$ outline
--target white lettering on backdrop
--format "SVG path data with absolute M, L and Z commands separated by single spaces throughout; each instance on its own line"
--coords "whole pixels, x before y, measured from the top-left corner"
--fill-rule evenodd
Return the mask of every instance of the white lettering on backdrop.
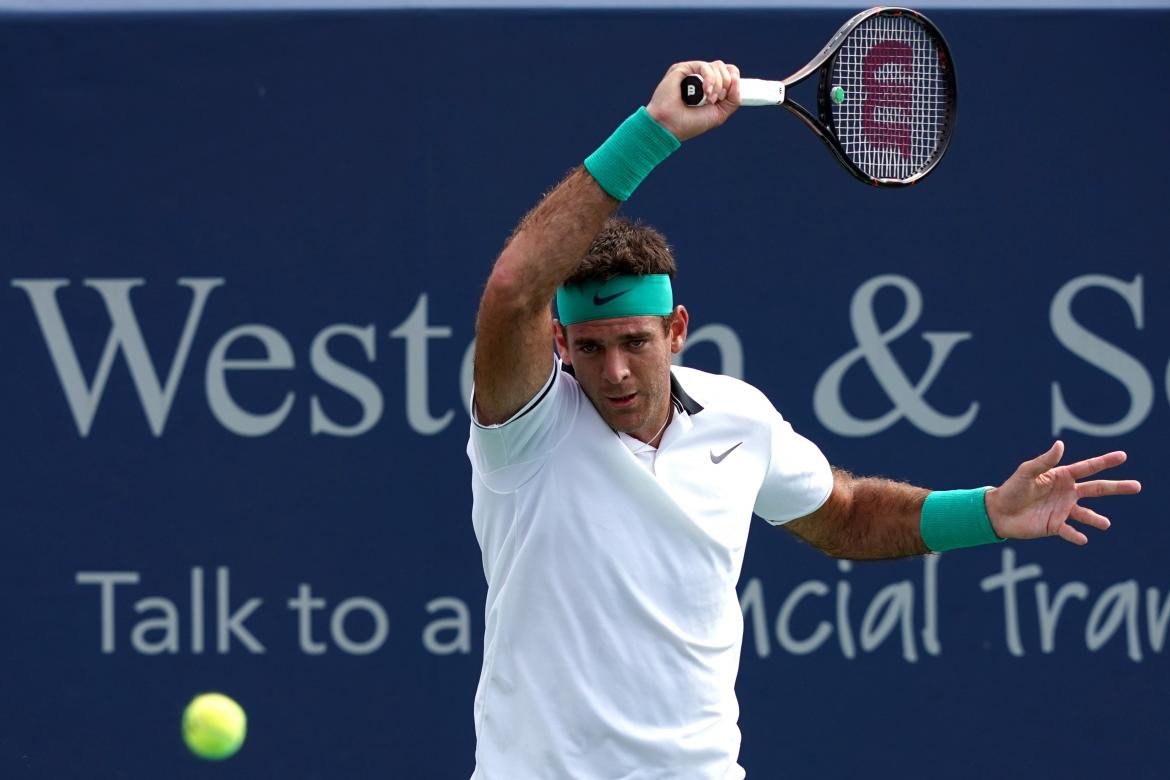
M 915 381 L 906 375 L 891 353 L 888 344 L 907 333 L 921 317 L 924 299 L 916 283 L 903 276 L 881 275 L 861 283 L 852 299 L 848 317 L 858 344 L 831 363 L 820 376 L 813 393 L 812 410 L 830 432 L 859 437 L 878 435 L 903 418 L 931 436 L 954 436 L 970 428 L 980 411 L 979 400 L 971 400 L 961 413 L 946 413 L 931 406 L 924 397 L 960 343 L 974 337 L 971 331 L 928 331 L 920 334 L 930 347 L 930 363 Z M 81 365 L 95 362 L 79 352 L 57 294 L 71 285 L 67 279 L 12 279 L 11 285 L 25 292 L 80 437 L 89 436 L 118 355 L 122 357 L 152 435 L 163 435 L 212 292 L 228 283 L 224 278 L 178 278 L 177 284 L 191 292 L 180 334 L 145 334 L 130 291 L 148 285 L 143 278 L 85 279 L 82 285 L 97 292 L 111 323 L 94 373 L 87 379 Z M 204 391 L 211 416 L 226 429 L 240 436 L 264 436 L 296 418 L 297 394 L 288 375 L 297 365 L 297 350 L 281 330 L 265 323 L 242 323 L 226 329 L 203 359 Z M 1087 420 L 1072 408 L 1059 381 L 1051 382 L 1052 433 L 1069 431 L 1111 438 L 1133 431 L 1148 418 L 1154 402 L 1154 381 L 1138 358 L 1089 330 L 1074 317 L 1073 301 L 1092 288 L 1119 296 L 1128 308 L 1137 331 L 1144 329 L 1143 276 L 1128 281 L 1096 273 L 1072 278 L 1057 290 L 1048 312 L 1053 337 L 1066 350 L 1121 384 L 1129 396 L 1127 406 L 1113 417 L 1098 411 L 1107 422 Z M 338 422 L 317 392 L 308 395 L 309 434 L 352 438 L 372 431 L 385 414 L 383 391 L 368 373 L 379 356 L 374 324 L 331 323 L 315 334 L 308 348 L 308 364 L 315 378 L 355 400 L 361 411 L 356 422 Z M 412 431 L 425 436 L 440 434 L 455 422 L 455 409 L 436 408 L 432 392 L 433 373 L 447 373 L 431 364 L 432 342 L 453 338 L 453 328 L 430 322 L 428 293 L 420 293 L 406 318 L 388 332 L 389 338 L 403 341 L 404 418 Z M 683 364 L 690 349 L 715 349 L 720 372 L 743 379 L 746 363 L 742 340 L 727 324 L 712 323 L 696 328 L 675 363 Z M 847 410 L 841 394 L 847 372 L 863 362 L 891 401 L 891 409 L 874 418 L 859 418 Z M 231 377 L 265 371 L 280 399 L 259 408 L 247 408 L 232 391 Z M 902 293 L 904 310 L 895 326 L 881 332 L 873 311 L 874 297 L 887 287 Z M 473 341 L 463 350 L 456 378 L 465 412 L 470 397 Z M 342 361 L 330 347 L 341 342 L 355 342 L 368 368 Z M 228 357 L 232 345 L 247 342 L 260 357 Z M 174 345 L 167 359 L 153 359 L 146 343 Z M 1165 368 L 1166 397 L 1170 401 L 1170 367 Z

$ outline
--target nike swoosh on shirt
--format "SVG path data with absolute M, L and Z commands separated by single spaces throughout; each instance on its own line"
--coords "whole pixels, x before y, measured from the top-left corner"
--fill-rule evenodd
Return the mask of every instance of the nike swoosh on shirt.
M 600 297 L 596 291 L 593 298 L 594 305 L 603 305 L 627 293 L 634 288 L 630 288 L 608 296 Z
M 709 453 L 712 463 L 717 464 L 721 463 L 730 453 L 740 446 L 743 442 L 742 441 L 737 443 L 721 454 L 717 456 L 712 450 Z

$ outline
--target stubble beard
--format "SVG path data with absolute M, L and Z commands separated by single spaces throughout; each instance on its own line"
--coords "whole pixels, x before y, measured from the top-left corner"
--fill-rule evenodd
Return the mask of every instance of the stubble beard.
M 662 382 L 655 382 L 652 386 L 638 389 L 636 399 L 637 415 L 624 414 L 607 406 L 602 406 L 594 400 L 594 406 L 599 409 L 605 422 L 614 430 L 637 438 L 634 434 L 641 432 L 651 435 L 662 427 L 663 422 L 659 417 L 665 402 Z M 609 404 L 604 397 L 601 404 Z

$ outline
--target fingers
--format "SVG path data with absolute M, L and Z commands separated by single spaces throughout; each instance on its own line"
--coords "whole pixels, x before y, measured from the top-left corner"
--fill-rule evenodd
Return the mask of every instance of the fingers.
M 1070 511 L 1068 519 L 1099 530 L 1104 531 L 1111 527 L 1111 522 L 1108 518 L 1084 506 L 1074 505 Z M 1064 521 L 1058 529 L 1057 535 L 1073 544 L 1082 545 L 1087 544 L 1089 538 L 1084 534 Z M 1126 483 L 1115 483 L 1123 486 Z
M 1069 514 L 1069 519 L 1088 526 L 1104 531 L 1110 527 L 1111 523 L 1108 518 L 1086 507 L 1074 505 Z M 1068 542 L 1079 545 L 1083 545 L 1088 543 L 1087 535 L 1065 522 L 1058 527 L 1057 535 Z
M 729 64 L 726 66 L 729 71 L 731 76 L 731 83 L 727 93 L 727 99 L 737 106 L 740 102 L 739 90 L 740 72 L 737 66 Z
M 1124 463 L 1127 459 L 1127 454 L 1123 451 L 1114 451 L 1070 464 L 1063 469 L 1076 481 Z M 1058 440 L 1047 452 L 1021 465 L 1021 469 L 1033 477 L 1037 477 L 1055 467 L 1059 462 L 1064 453 L 1064 443 Z M 1100 481 L 1093 483 L 1083 483 L 1095 485 L 1091 490 L 1099 490 L 1103 492 L 1085 492 L 1078 495 L 1087 496 L 1138 493 L 1141 487 L 1139 482 L 1132 480 L 1121 481 Z M 1083 486 L 1078 483 L 1078 491 Z
M 739 107 L 737 102 L 727 99 L 728 94 L 737 95 L 738 70 L 721 61 L 708 62 L 694 60 L 673 64 L 659 83 L 646 106 L 648 113 L 682 143 L 723 124 Z M 699 75 L 703 82 L 702 101 L 697 105 L 689 104 L 682 97 L 682 82 L 685 77 Z
M 723 78 L 722 69 L 717 67 L 718 63 L 713 63 L 703 62 L 700 67 L 700 74 L 703 78 L 704 82 L 705 96 L 708 104 L 713 104 L 717 102 L 723 89 Z
M 1076 490 L 1078 499 L 1114 495 L 1126 495 L 1139 493 L 1141 489 L 1141 483 L 1135 480 L 1094 480 L 1089 482 L 1077 483 Z
M 1114 467 L 1125 462 L 1127 458 L 1125 451 L 1116 451 L 1067 465 L 1067 469 L 1074 479 L 1082 479 L 1106 469 Z
M 703 76 L 706 93 L 707 103 L 716 104 L 720 101 L 726 99 L 727 95 L 733 84 L 733 77 L 732 72 L 728 65 L 721 60 L 717 60 L 712 62 L 702 63 L 701 75 Z
M 706 104 L 715 104 L 732 96 L 738 101 L 738 89 L 739 71 L 736 66 L 725 63 L 721 60 L 709 61 L 690 61 L 678 63 L 672 66 L 669 71 L 679 81 L 687 75 L 698 74 L 702 79 Z
M 1088 539 L 1086 535 L 1076 529 L 1065 522 L 1060 527 L 1057 534 L 1063 539 L 1071 543 L 1078 545 L 1084 545 L 1088 543 Z
M 1106 530 L 1110 527 L 1111 523 L 1107 517 L 1101 515 L 1089 508 L 1078 505 L 1074 505 L 1069 514 L 1069 518 L 1085 525 L 1101 530 Z
M 1064 453 L 1064 443 L 1058 439 L 1047 452 L 1033 459 L 1022 464 L 1021 469 L 1033 477 L 1039 476 L 1057 465 Z

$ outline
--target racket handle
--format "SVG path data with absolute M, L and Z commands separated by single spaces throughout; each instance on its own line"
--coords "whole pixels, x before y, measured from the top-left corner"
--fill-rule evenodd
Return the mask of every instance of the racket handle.
M 740 105 L 749 106 L 779 105 L 785 101 L 785 86 L 783 82 L 749 78 L 739 79 Z M 706 102 L 702 77 L 697 74 L 685 76 L 681 83 L 681 97 L 685 105 L 692 107 L 704 106 Z

